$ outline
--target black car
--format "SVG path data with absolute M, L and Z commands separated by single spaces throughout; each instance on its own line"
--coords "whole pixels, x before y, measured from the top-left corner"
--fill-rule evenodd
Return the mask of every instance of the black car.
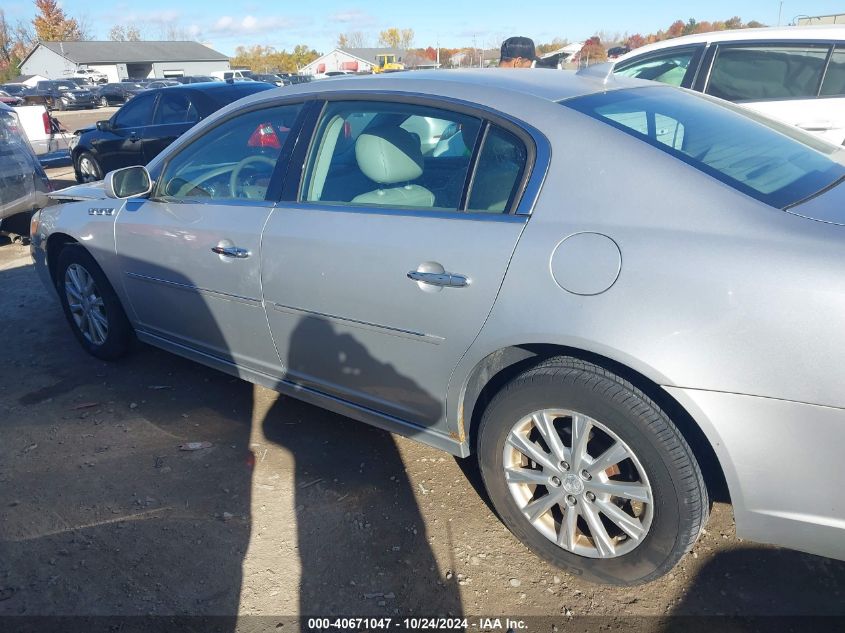
M 198 122 L 226 105 L 244 97 L 262 91 L 272 89 L 272 85 L 260 82 L 243 82 L 231 83 L 218 82 L 174 86 L 143 91 L 123 106 L 109 120 L 97 122 L 96 126 L 78 130 L 71 142 L 71 154 L 78 183 L 101 180 L 107 172 L 127 166 L 146 164 L 177 138 Z
M 313 80 L 313 76 L 309 75 L 292 74 L 285 77 L 284 78 L 292 85 L 307 83 Z
M 147 84 L 146 88 L 150 89 L 154 89 L 182 85 L 179 81 L 172 79 L 165 79 L 153 81 Z
M 94 88 L 94 94 L 99 105 L 104 107 L 115 104 L 123 104 L 129 101 L 133 97 L 146 89 L 141 83 L 119 82 L 121 83 L 107 83 Z
M 185 76 L 172 78 L 182 84 L 205 83 L 217 81 L 214 77 L 205 75 L 197 75 L 193 76 Z
M 24 96 L 27 105 L 36 105 L 41 104 L 51 109 L 60 110 L 88 108 L 94 108 L 96 103 L 94 93 L 89 89 L 83 89 L 70 80 L 49 80 L 37 82 L 35 87 Z
M 272 84 L 278 86 L 288 85 L 289 83 L 282 76 L 275 74 L 259 74 L 253 73 L 250 77 L 254 80 Z
M 0 84 L 0 89 L 9 94 L 13 96 L 19 97 L 23 99 L 25 95 L 29 93 L 31 89 L 27 85 L 20 83 L 7 83 L 3 84 Z

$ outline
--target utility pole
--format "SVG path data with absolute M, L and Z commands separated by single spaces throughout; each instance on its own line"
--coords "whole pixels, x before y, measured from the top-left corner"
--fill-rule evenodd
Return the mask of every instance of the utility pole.
M 782 15 L 783 5 L 783 1 L 781 0 L 779 4 L 779 9 L 777 25 L 781 26 Z
M 436 65 L 435 70 L 439 70 L 440 68 L 440 53 L 439 38 L 437 38 L 436 45 Z

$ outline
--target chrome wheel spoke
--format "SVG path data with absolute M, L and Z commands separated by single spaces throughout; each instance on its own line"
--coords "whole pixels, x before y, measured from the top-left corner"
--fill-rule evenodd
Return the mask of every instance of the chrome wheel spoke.
M 524 455 L 543 467 L 552 471 L 556 471 L 557 469 L 549 454 L 542 450 L 540 446 L 532 442 L 522 435 L 515 432 L 511 432 L 508 437 L 508 443 Z
M 644 533 L 643 526 L 637 518 L 630 515 L 613 503 L 599 500 L 597 500 L 596 504 L 603 514 L 630 537 L 635 540 L 640 540 Z
M 597 511 L 588 503 L 584 503 L 581 511 L 588 525 L 593 542 L 601 557 L 612 557 L 615 553 L 614 545 L 610 536 L 602 523 Z
M 91 312 L 89 319 L 93 325 L 96 335 L 94 342 L 101 345 L 106 339 L 106 325 L 105 320 L 102 316 L 95 312 Z
M 78 302 L 81 302 L 82 298 L 81 294 L 78 290 L 73 283 L 65 282 L 65 290 L 69 297 Z
M 572 437 L 571 460 L 570 464 L 572 471 L 577 472 L 581 469 L 587 455 L 587 445 L 592 425 L 586 416 L 573 412 L 571 417 L 572 423 Z
M 600 494 L 607 494 L 611 496 L 646 503 L 650 502 L 649 488 L 643 484 L 624 482 L 619 482 L 611 480 L 604 482 L 595 479 L 588 484 L 588 488 L 595 493 Z
M 600 473 L 606 470 L 610 467 L 630 457 L 627 448 L 620 442 L 616 442 L 588 466 L 587 468 L 594 477 Z
M 524 468 L 506 468 L 506 479 L 509 484 L 527 484 L 548 485 L 549 481 L 549 476 L 542 471 L 535 470 Z
M 574 551 L 577 528 L 578 511 L 575 506 L 567 506 L 565 508 L 565 512 L 558 535 L 557 544 L 569 551 Z
M 541 435 L 549 448 L 553 457 L 560 461 L 569 461 L 569 451 L 565 448 L 561 439 L 554 425 L 554 418 L 545 411 L 541 411 L 533 414 L 532 419 L 535 427 Z
M 555 505 L 560 502 L 560 495 L 550 492 L 549 493 L 527 504 L 522 510 L 532 523 L 536 521 L 551 509 Z

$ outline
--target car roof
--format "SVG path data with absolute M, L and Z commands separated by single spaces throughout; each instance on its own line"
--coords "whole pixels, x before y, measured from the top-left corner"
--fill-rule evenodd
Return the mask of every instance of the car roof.
M 616 60 L 616 63 L 650 52 L 678 46 L 693 44 L 740 41 L 789 41 L 793 40 L 802 41 L 814 40 L 821 41 L 845 41 L 845 25 L 815 25 L 813 26 L 773 27 L 717 31 L 683 36 L 647 45 L 636 49 Z
M 547 101 L 558 101 L 603 91 L 654 85 L 650 82 L 614 76 L 609 83 L 604 78 L 551 69 L 468 69 L 462 70 L 414 71 L 362 76 L 357 75 L 341 76 L 328 81 L 319 81 L 279 88 L 251 99 L 257 100 L 274 95 L 316 94 L 321 92 L 354 91 L 385 91 L 451 97 L 483 104 L 495 103 L 497 96 L 518 94 L 524 97 L 528 96 Z

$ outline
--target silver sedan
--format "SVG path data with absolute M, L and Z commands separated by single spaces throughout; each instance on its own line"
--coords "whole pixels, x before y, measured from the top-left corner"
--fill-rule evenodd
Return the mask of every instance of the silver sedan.
M 845 311 L 843 150 L 712 99 L 666 86 L 537 70 L 412 73 L 335 80 L 265 92 L 234 103 L 192 129 L 145 167 L 131 167 L 52 195 L 65 202 L 42 210 L 33 235 L 32 253 L 43 281 L 55 291 L 77 340 L 94 356 L 111 360 L 124 354 L 133 338 L 463 457 L 475 455 L 498 514 L 514 534 L 542 557 L 592 581 L 634 585 L 665 575 L 693 545 L 707 521 L 711 497 L 727 490 L 741 537 L 845 559 L 845 459 L 845 391 L 839 362 L 845 342 L 840 322 Z

